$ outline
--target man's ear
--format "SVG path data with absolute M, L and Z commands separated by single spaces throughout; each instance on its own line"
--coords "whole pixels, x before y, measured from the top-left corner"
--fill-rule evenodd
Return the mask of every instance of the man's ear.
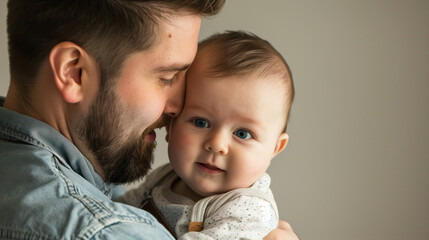
M 71 42 L 61 42 L 52 48 L 49 56 L 49 60 L 53 75 L 56 86 L 65 101 L 69 103 L 76 103 L 82 100 L 83 96 L 82 82 L 81 80 L 82 70 L 84 63 L 83 58 L 87 57 L 86 51 L 79 46 Z
M 276 144 L 273 154 L 273 158 L 274 157 L 280 153 L 280 152 L 284 150 L 286 146 L 289 139 L 289 137 L 287 133 L 282 133 L 279 137 Z

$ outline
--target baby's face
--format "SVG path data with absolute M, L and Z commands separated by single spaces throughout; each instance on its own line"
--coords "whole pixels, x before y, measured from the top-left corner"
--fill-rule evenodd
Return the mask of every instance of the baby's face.
M 272 158 L 283 149 L 282 145 L 287 141 L 287 134 L 281 133 L 285 119 L 284 107 L 285 97 L 285 91 L 277 81 L 272 79 L 259 79 L 255 76 L 234 76 L 223 78 L 211 78 L 204 75 L 205 65 L 203 61 L 198 61 L 189 69 L 188 73 L 185 104 L 181 114 L 174 120 L 169 131 L 169 156 L 172 166 L 183 181 L 195 192 L 201 196 L 206 196 L 227 191 L 238 188 L 249 187 L 266 171 Z

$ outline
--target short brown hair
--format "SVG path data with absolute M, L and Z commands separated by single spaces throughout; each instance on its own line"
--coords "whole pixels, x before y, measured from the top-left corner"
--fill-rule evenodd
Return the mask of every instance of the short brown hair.
M 295 92 L 294 87 L 292 74 L 288 64 L 281 54 L 267 41 L 251 33 L 243 31 L 225 31 L 227 32 L 215 34 L 203 40 L 199 44 L 199 51 L 206 48 L 211 59 L 209 76 L 222 78 L 223 77 L 240 75 L 257 74 L 257 76 L 262 78 L 269 77 L 274 77 L 281 80 L 286 90 L 286 100 L 285 105 L 286 121 L 283 131 L 286 132 L 287 123 L 289 118 L 291 105 L 293 101 Z
M 169 13 L 184 13 L 199 14 L 204 16 L 217 14 L 224 4 L 225 0 L 8 0 L 8 8 L 7 25 L 9 49 L 10 72 L 12 81 L 22 90 L 29 90 L 40 67 L 41 62 L 48 56 L 52 48 L 57 44 L 64 41 L 70 41 L 84 48 L 98 63 L 101 70 L 103 79 L 111 79 L 119 74 L 124 60 L 131 53 L 148 49 L 157 41 L 158 35 L 159 21 L 167 18 Z

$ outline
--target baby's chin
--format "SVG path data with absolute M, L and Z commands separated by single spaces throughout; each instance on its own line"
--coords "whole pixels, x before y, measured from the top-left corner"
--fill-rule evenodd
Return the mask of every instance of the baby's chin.
M 188 182 L 184 181 L 185 183 L 188 187 L 193 192 L 199 197 L 199 199 L 207 197 L 214 195 L 221 194 L 228 192 L 235 189 L 244 188 L 248 188 L 252 186 L 254 184 L 244 183 L 244 182 L 232 184 L 228 186 L 225 186 L 225 184 L 213 184 L 209 182 L 203 181 L 199 183 L 194 181 Z
M 193 192 L 201 198 L 203 198 L 218 194 L 225 192 L 219 189 L 218 190 L 201 186 L 189 185 L 188 185 Z
M 223 188 L 221 189 L 205 188 L 201 186 L 198 186 L 194 188 L 191 187 L 192 190 L 198 195 L 202 198 L 203 198 L 219 194 L 222 194 L 230 191 L 235 189 L 237 188 Z

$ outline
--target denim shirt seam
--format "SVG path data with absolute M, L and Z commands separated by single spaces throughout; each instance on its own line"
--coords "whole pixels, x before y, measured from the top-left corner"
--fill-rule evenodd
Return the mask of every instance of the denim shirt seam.
M 123 223 L 141 223 L 153 226 L 157 225 L 151 220 L 147 218 L 122 212 L 116 213 L 112 211 L 100 201 L 89 196 L 82 196 L 78 186 L 73 183 L 73 181 L 66 176 L 59 167 L 60 162 L 64 161 L 61 157 L 56 154 L 51 148 L 38 140 L 22 132 L 13 126 L 7 121 L 5 121 L 0 118 L 0 137 L 7 140 L 21 142 L 42 148 L 48 151 L 52 154 L 51 162 L 53 171 L 58 177 L 64 181 L 68 195 L 77 201 L 90 212 L 94 220 L 90 225 L 85 228 L 79 230 L 77 234 L 77 239 L 91 239 L 102 230 L 114 224 Z M 7 237 L 15 237 L 19 239 L 41 239 L 45 240 L 56 239 L 42 233 L 0 226 L 0 238 Z M 66 168 L 72 169 L 67 163 Z
M 36 139 L 16 129 L 11 126 L 9 126 L 8 122 L 4 121 L 0 118 L 0 134 L 1 138 L 2 138 L 15 141 L 19 141 L 42 148 L 50 152 L 64 163 L 64 164 L 67 168 L 71 168 L 66 160 L 63 159 L 55 153 L 53 149 Z M 111 196 L 111 190 L 106 184 L 101 184 L 100 186 L 96 186 L 107 196 Z
M 25 230 L 21 229 L 17 229 L 9 227 L 6 227 L 0 226 L 0 239 L 12 239 L 33 240 L 51 240 L 56 239 L 45 235 L 39 232 Z
M 28 144 L 30 144 L 41 147 L 48 150 L 48 151 L 52 152 L 52 150 L 47 146 L 41 142 L 36 139 L 13 128 L 9 126 L 8 126 L 7 122 L 3 121 L 0 118 L 0 134 L 1 132 L 4 137 L 6 137 L 11 140 L 16 140 L 24 142 Z
M 81 196 L 79 193 L 79 188 L 66 176 L 62 172 L 58 167 L 58 160 L 57 162 L 53 156 L 52 161 L 53 168 L 56 173 L 65 183 L 68 194 L 73 198 L 78 201 L 89 211 L 96 221 L 88 226 L 87 228 L 81 230 L 76 239 L 92 239 L 97 233 L 103 229 L 108 227 L 114 224 L 127 222 L 132 223 L 142 223 L 150 225 L 155 226 L 154 222 L 146 218 L 141 217 L 115 213 L 112 211 L 101 202 L 93 198 L 86 196 Z

